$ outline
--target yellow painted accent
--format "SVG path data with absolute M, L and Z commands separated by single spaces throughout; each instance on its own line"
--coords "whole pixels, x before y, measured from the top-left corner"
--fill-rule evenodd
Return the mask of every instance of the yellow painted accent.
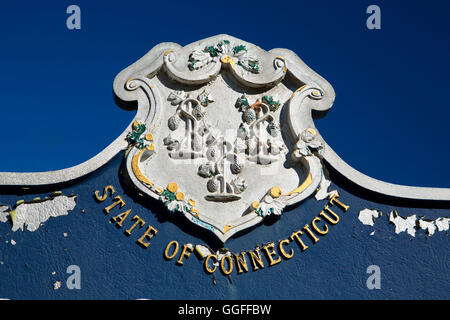
M 164 253 L 164 257 L 168 260 L 169 260 L 173 259 L 176 255 L 178 251 L 179 247 L 179 246 L 178 242 L 174 240 L 174 241 L 169 242 L 165 249 Z M 170 256 L 169 254 L 169 250 L 172 245 L 175 245 L 173 253 Z
M 19 205 L 25 202 L 24 200 L 20 200 L 16 202 L 16 205 Z
M 311 186 L 312 181 L 312 177 L 311 173 L 310 173 L 307 178 L 300 186 L 289 193 L 287 194 L 285 194 L 285 196 L 289 196 L 296 193 L 300 193 L 306 189 L 310 184 Z
M 223 256 L 220 263 L 220 267 L 222 271 L 225 275 L 230 275 L 233 269 L 233 261 L 231 257 L 226 255 L 224 256 Z M 225 269 L 225 263 L 224 265 L 225 260 L 228 260 L 228 266 L 229 270 Z
M 252 206 L 253 209 L 257 209 L 259 205 L 259 202 L 258 201 L 254 201 L 251 206 Z
M 136 129 L 139 125 L 139 123 L 135 120 L 133 123 L 133 127 L 136 127 Z
M 192 253 L 194 248 L 189 246 L 186 243 L 183 247 L 182 252 L 181 251 L 180 257 L 176 263 L 176 264 L 181 265 L 183 265 L 183 261 L 184 257 L 189 258 L 190 254 Z
M 162 189 L 158 187 L 157 189 L 156 187 L 156 191 L 159 195 L 160 194 L 164 191 Z
M 294 98 L 295 94 L 299 92 L 305 88 L 306 86 L 306 84 L 296 90 L 292 95 L 290 100 L 292 100 Z
M 189 198 L 188 202 L 190 205 L 195 206 L 196 204 L 196 202 L 194 200 L 190 199 Z
M 314 128 L 309 128 L 305 130 L 309 131 L 308 132 L 314 135 L 318 134 L 317 133 L 316 130 L 312 129 Z
M 346 212 L 350 207 L 351 206 L 346 205 L 337 199 L 338 198 L 339 198 L 338 194 L 336 194 L 332 196 L 329 202 L 329 204 L 333 205 L 337 204 L 337 206 L 338 206 Z
M 148 141 L 152 141 L 153 139 L 153 137 L 151 133 L 147 133 L 145 137 L 146 140 Z
M 11 220 L 13 223 L 14 223 L 16 212 L 17 209 L 10 211 L 9 216 L 10 214 Z
M 153 151 L 155 147 L 154 148 L 154 144 L 149 144 L 146 149 L 149 151 Z
M 149 242 L 145 242 L 145 240 L 149 240 L 155 236 L 157 233 L 159 231 L 151 226 L 148 226 L 146 231 L 145 232 L 136 242 L 144 248 L 147 248 L 150 244 Z
M 129 82 L 134 79 L 132 78 L 134 77 L 130 77 L 126 82 L 126 85 L 128 85 L 128 81 Z
M 178 185 L 174 182 L 172 182 L 168 184 L 167 189 L 169 191 L 173 193 L 175 193 L 178 189 Z
M 213 264 L 214 268 L 212 269 L 210 269 L 209 259 L 214 258 L 216 261 L 217 263 L 217 256 L 213 254 L 210 255 L 208 255 L 205 260 L 204 265 L 207 272 L 208 273 L 210 274 L 214 273 L 217 268 L 217 266 L 214 262 Z
M 276 58 L 283 60 L 284 62 L 287 60 L 285 58 L 281 56 L 277 56 Z M 285 67 L 283 68 L 283 72 L 286 72 L 287 70 L 286 63 L 285 63 Z
M 276 186 L 272 188 L 271 187 L 270 194 L 273 198 L 277 198 L 281 196 L 282 194 L 282 192 L 280 188 Z
M 195 248 L 195 250 L 201 258 L 202 259 L 206 257 L 208 255 L 206 254 L 201 250 L 199 245 L 196 245 Z
M 221 62 L 223 63 L 227 63 L 231 65 L 231 66 L 234 71 L 235 66 L 235 62 L 234 61 L 231 57 L 227 55 L 228 56 L 226 56 L 222 58 L 221 57 Z
M 263 250 L 265 250 L 267 254 L 268 259 L 270 263 L 269 266 L 272 266 L 277 264 L 281 262 L 281 258 L 279 255 L 278 258 L 274 260 L 273 256 L 277 255 L 276 254 L 276 252 L 274 248 L 274 243 L 271 243 L 263 247 Z
M 198 210 L 195 208 L 193 208 L 189 211 L 192 213 L 198 218 L 199 214 Z
M 164 54 L 164 56 L 166 56 L 171 52 L 173 52 L 173 50 L 167 50 Z
M 184 194 L 182 192 L 178 192 L 176 195 L 176 199 L 180 201 L 184 199 Z
M 230 229 L 233 227 L 230 225 L 226 225 L 224 228 L 223 234 L 224 233 L 225 233 Z
M 154 184 L 145 177 L 142 173 L 139 167 L 139 160 L 142 154 L 145 150 L 146 149 L 141 149 L 140 152 L 133 156 L 132 163 L 132 170 L 137 179 L 142 182 L 151 185 L 153 188 Z

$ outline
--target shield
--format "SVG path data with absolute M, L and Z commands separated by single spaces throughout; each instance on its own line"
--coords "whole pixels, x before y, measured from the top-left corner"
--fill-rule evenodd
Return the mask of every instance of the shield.
M 318 114 L 329 109 L 334 99 L 334 91 L 326 81 L 310 69 L 291 50 L 275 49 L 268 52 L 254 45 L 228 35 L 218 35 L 183 47 L 170 43 L 162 43 L 116 77 L 114 84 L 115 93 L 121 100 L 138 102 L 138 112 L 127 136 L 129 147 L 126 160 L 126 169 L 133 184 L 143 193 L 164 203 L 168 214 L 181 214 L 193 223 L 212 232 L 223 242 L 237 233 L 260 223 L 268 216 L 280 216 L 287 207 L 297 204 L 317 191 L 325 179 L 321 161 L 324 146 L 310 116 L 313 110 Z

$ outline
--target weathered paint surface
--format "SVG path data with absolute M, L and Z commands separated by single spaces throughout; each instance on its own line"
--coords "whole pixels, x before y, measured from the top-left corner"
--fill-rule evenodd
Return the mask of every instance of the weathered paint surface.
M 195 253 L 184 259 L 182 266 L 176 264 L 175 259 L 168 261 L 163 258 L 165 246 L 174 239 L 180 244 L 206 245 L 216 252 L 219 248 L 215 239 L 175 215 L 171 215 L 156 201 L 133 196 L 118 175 L 123 153 L 75 185 L 60 189 L 65 194 L 75 193 L 78 204 L 70 214 L 48 220 L 34 232 L 11 231 L 11 223 L 0 223 L 0 297 L 14 299 L 259 299 L 450 299 L 450 260 L 448 231 L 437 232 L 429 238 L 426 230 L 416 230 L 415 238 L 406 232 L 396 234 L 389 220 L 389 212 L 396 210 L 404 217 L 415 215 L 432 220 L 450 216 L 450 209 L 423 209 L 393 206 L 364 200 L 332 182 L 330 190 L 338 190 L 341 200 L 351 207 L 346 213 L 341 213 L 339 224 L 329 227 L 329 232 L 315 244 L 305 241 L 310 248 L 302 253 L 294 242 L 287 245 L 295 251 L 293 257 L 269 268 L 265 259 L 265 268 L 237 275 L 234 271 L 228 278 L 216 271 L 214 286 L 213 276 L 204 272 L 202 263 Z M 313 197 L 292 209 L 288 209 L 278 221 L 268 222 L 238 237 L 228 240 L 225 245 L 233 253 L 254 249 L 258 245 L 285 239 L 311 221 L 324 207 L 328 200 L 318 201 Z M 146 250 L 135 244 L 144 229 L 125 237 L 124 230 L 129 228 L 130 221 L 124 223 L 124 228 L 118 229 L 110 221 L 112 215 L 106 216 L 103 211 L 105 204 L 94 201 L 93 192 L 112 184 L 126 203 L 125 207 L 159 230 Z M 375 227 L 363 225 L 358 219 L 358 213 L 365 208 L 376 208 L 386 214 L 375 221 L 376 235 L 370 236 Z M 366 288 L 367 268 L 371 265 L 379 265 L 381 273 L 381 290 L 370 290 Z M 79 265 L 81 272 L 81 290 L 69 290 L 66 286 L 68 265 Z M 22 195 L 5 194 L 0 196 L 0 202 L 12 208 L 18 199 L 29 201 L 38 196 L 45 197 L 47 193 Z M 9 244 L 12 234 L 16 243 L 15 247 Z M 114 207 L 114 216 L 124 211 Z M 61 281 L 61 285 L 56 291 L 53 284 Z
M 52 217 L 56 217 L 68 214 L 70 210 L 74 209 L 76 205 L 76 196 L 70 196 L 58 195 L 58 196 L 41 201 L 40 199 L 28 203 L 24 202 L 19 203 L 14 210 L 9 211 L 5 210 L 0 213 L 0 221 L 3 222 L 12 221 L 12 231 L 23 230 L 25 229 L 32 232 L 37 230 L 40 226 L 42 224 Z

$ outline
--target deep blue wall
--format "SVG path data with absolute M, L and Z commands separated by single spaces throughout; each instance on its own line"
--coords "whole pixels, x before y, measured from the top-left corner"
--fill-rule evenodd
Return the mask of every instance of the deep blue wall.
M 403 216 L 414 214 L 432 219 L 449 215 L 450 209 L 415 209 L 374 203 L 355 196 L 339 187 L 340 199 L 351 207 L 344 215 L 340 209 L 341 221 L 314 245 L 306 237 L 302 237 L 309 248 L 302 253 L 294 242 L 287 246 L 294 249 L 294 257 L 269 268 L 264 256 L 265 268 L 238 275 L 234 270 L 229 279 L 216 270 L 214 286 L 212 276 L 204 272 L 202 264 L 194 253 L 180 266 L 163 258 L 164 247 L 173 239 L 181 245 L 186 243 L 216 245 L 216 243 L 203 232 L 200 239 L 194 235 L 199 231 L 190 224 L 170 216 L 157 202 L 144 198 L 136 202 L 128 195 L 133 193 L 127 189 L 119 174 L 123 154 L 119 154 L 108 164 L 76 184 L 62 189 L 65 195 L 77 194 L 77 206 L 69 215 L 51 218 L 35 232 L 23 231 L 12 232 L 10 223 L 0 223 L 0 293 L 0 298 L 21 299 L 135 299 L 139 298 L 160 299 L 414 299 L 448 299 L 450 290 L 448 232 L 439 232 L 428 238 L 423 230 L 418 230 L 415 239 L 405 233 L 395 234 L 393 225 L 388 223 L 388 213 L 395 208 Z M 253 249 L 259 244 L 285 239 L 311 221 L 328 202 L 310 198 L 294 209 L 286 211 L 279 221 L 259 226 L 249 232 L 227 242 L 225 246 L 235 253 Z M 123 233 L 131 224 L 128 217 L 121 230 L 109 222 L 109 218 L 129 208 L 159 231 L 146 250 L 135 244 L 145 227 L 132 233 L 129 238 Z M 112 202 L 110 198 L 101 203 L 94 201 L 93 190 L 100 190 L 111 183 L 127 204 L 120 210 L 116 208 L 106 217 L 102 209 Z M 375 222 L 374 228 L 363 225 L 357 220 L 358 211 L 365 208 L 381 209 L 384 215 Z M 66 267 L 75 264 L 81 268 L 81 290 L 66 289 Z M 381 290 L 368 290 L 366 286 L 367 275 L 366 270 L 369 265 L 378 265 L 381 270 Z M 29 200 L 49 193 L 21 195 L 7 194 L 3 189 L 0 202 L 13 206 L 18 199 Z M 62 282 L 61 289 L 53 290 L 53 282 L 58 280 Z M 13 246 L 10 242 L 11 238 L 18 242 Z M 369 235 L 375 229 L 375 235 Z

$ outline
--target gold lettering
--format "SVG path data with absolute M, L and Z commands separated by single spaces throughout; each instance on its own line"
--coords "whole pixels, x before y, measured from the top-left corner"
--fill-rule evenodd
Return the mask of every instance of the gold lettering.
M 329 202 L 332 205 L 336 204 L 342 209 L 343 209 L 345 213 L 349 208 L 349 206 L 344 204 L 338 200 L 336 199 L 340 197 L 338 196 L 340 195 L 337 194 L 333 195 Z
M 178 251 L 179 247 L 179 245 L 177 241 L 171 241 L 166 247 L 164 253 L 164 257 L 168 260 L 169 260 L 173 259 L 176 255 Z M 170 255 L 168 254 L 169 250 L 172 245 L 175 245 L 174 251 L 173 251 L 172 255 L 168 256 Z
M 142 237 L 137 240 L 137 243 L 145 248 L 146 248 L 151 244 L 148 242 L 144 242 L 144 240 L 149 240 L 155 236 L 157 234 L 158 230 L 149 225 L 146 230 Z
M 179 259 L 176 263 L 179 265 L 183 265 L 183 261 L 184 257 L 188 258 L 193 251 L 193 247 L 185 244 L 184 246 L 183 244 L 183 248 Z
M 309 228 L 309 225 L 307 224 L 303 227 L 303 231 L 304 229 L 308 235 L 314 243 L 317 243 L 319 240 Z
M 299 230 L 299 231 L 293 233 L 290 237 L 291 241 L 294 241 L 295 238 L 295 240 L 300 248 L 301 248 L 302 252 L 309 248 L 305 245 L 302 240 L 301 240 L 299 235 L 303 235 L 303 232 Z
M 288 239 L 284 239 L 279 242 L 279 250 L 281 254 L 282 257 L 283 255 L 283 258 L 288 259 L 292 258 L 294 254 L 293 249 L 290 249 L 289 253 L 288 255 L 284 249 L 283 244 L 288 244 L 290 241 Z
M 245 272 L 248 272 L 248 269 L 246 259 L 244 253 L 242 253 L 239 255 L 235 254 L 236 263 L 238 268 L 238 274 L 240 274 L 244 272 L 245 269 Z
M 145 226 L 145 221 L 140 218 L 140 217 L 136 215 L 131 219 L 133 220 L 137 220 L 129 229 L 125 231 L 125 234 L 128 236 L 130 236 L 133 229 L 134 229 L 139 223 L 141 228 L 144 224 Z
M 126 204 L 120 196 L 117 196 L 113 199 L 116 200 L 114 203 L 109 206 L 105 208 L 104 207 L 105 214 L 108 214 L 112 208 L 113 209 L 116 205 L 120 204 L 120 208 L 121 208 Z
M 274 249 L 274 243 L 271 243 L 263 247 L 263 248 L 265 251 L 270 262 L 269 266 L 272 266 L 281 262 L 281 257 L 278 257 L 275 261 L 273 258 L 274 255 L 276 255 L 276 253 Z
M 264 266 L 261 255 L 259 251 L 259 248 L 254 249 L 257 253 L 257 255 L 252 251 L 251 250 L 248 252 L 253 268 L 254 271 L 258 270 L 260 268 L 256 265 L 258 264 L 261 268 L 264 268 Z
M 209 267 L 209 261 L 212 257 L 213 258 L 216 260 L 217 263 L 217 256 L 215 255 L 208 255 L 205 260 L 204 266 L 207 273 L 211 274 L 214 273 L 217 267 L 215 264 L 216 263 L 213 263 L 214 267 L 215 268 L 211 269 Z
M 131 211 L 131 209 L 128 210 L 116 216 L 111 219 L 112 220 L 115 222 L 119 222 L 115 225 L 120 228 L 121 228 L 124 221 L 127 217 Z
M 326 235 L 328 232 L 328 227 L 325 223 L 324 225 L 324 229 L 322 230 L 317 227 L 316 222 L 316 221 L 320 221 L 322 220 L 318 217 L 316 217 L 312 220 L 311 224 L 314 230 L 320 235 Z
M 95 197 L 98 202 L 102 202 L 107 199 L 108 194 L 107 196 L 107 191 L 110 191 L 110 195 L 114 194 L 115 192 L 114 187 L 111 185 L 109 185 L 104 188 L 103 194 L 100 198 L 99 193 L 99 192 L 97 189 L 95 192 Z
M 330 223 L 334 225 L 336 225 L 339 221 L 340 220 L 338 215 L 331 210 L 328 206 L 325 206 L 324 210 L 318 215 L 321 216 Z M 331 214 L 336 218 L 334 220 L 327 215 L 324 211 L 328 211 L 327 212 Z
M 232 274 L 231 273 L 233 269 L 233 261 L 231 257 L 229 256 L 223 256 L 220 263 L 221 271 L 226 275 Z M 224 262 L 226 258 L 228 261 L 228 266 L 229 270 L 225 269 Z

